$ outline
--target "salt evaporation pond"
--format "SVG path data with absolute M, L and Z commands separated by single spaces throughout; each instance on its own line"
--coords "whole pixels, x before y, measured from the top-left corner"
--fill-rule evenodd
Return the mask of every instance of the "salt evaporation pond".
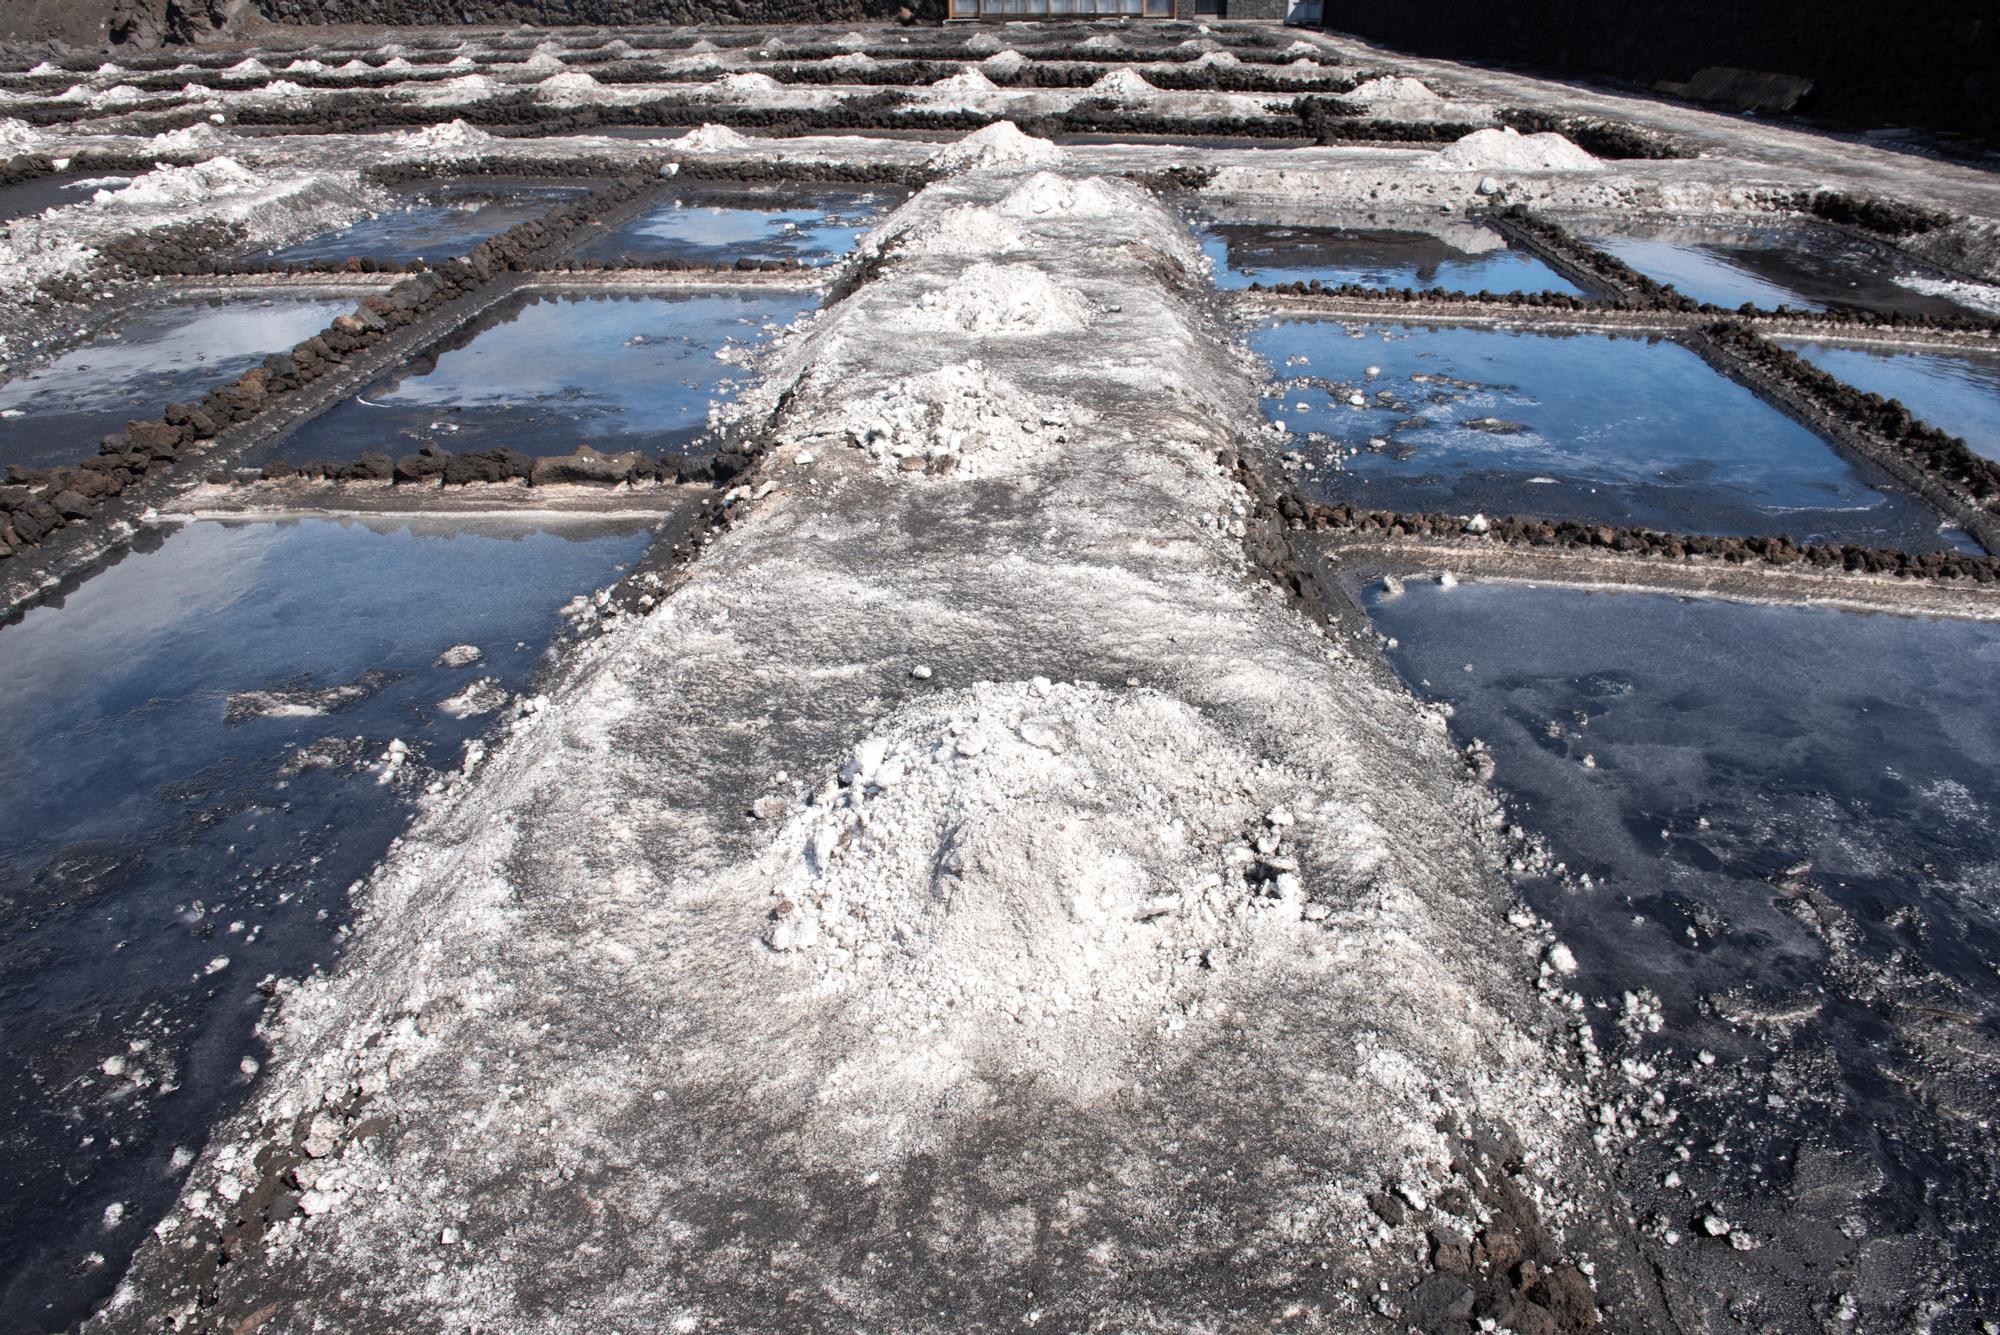
M 1196 227 L 1203 250 L 1214 262 L 1218 287 L 1241 290 L 1256 282 L 1268 286 L 1319 279 L 1326 286 L 1351 285 L 1380 289 L 1428 289 L 1504 293 L 1549 291 L 1578 297 L 1585 294 L 1534 255 L 1512 249 L 1496 231 L 1462 222 L 1439 234 L 1368 227 L 1283 225 L 1206 221 Z
M 439 260 L 465 254 L 480 243 L 520 223 L 541 218 L 558 205 L 586 196 L 593 187 L 587 183 L 554 184 L 523 179 L 485 178 L 475 180 L 413 184 L 393 188 L 391 206 L 376 215 L 340 229 L 258 254 L 280 262 L 342 261 L 352 257 L 388 261 Z
M 906 197 L 906 191 L 792 183 L 781 186 L 703 185 L 691 182 L 651 209 L 587 242 L 575 251 L 580 258 L 724 262 L 742 258 L 819 265 L 832 262 L 850 253 L 857 239 Z
M 1507 515 L 1713 534 L 1788 534 L 1799 540 L 1850 542 L 1911 550 L 1978 549 L 1880 471 L 1838 455 L 1828 443 L 1743 386 L 1714 371 L 1690 348 L 1657 336 L 1284 319 L 1261 325 L 1249 339 L 1278 379 L 1264 401 L 1267 417 L 1286 424 L 1310 471 L 1304 488 L 1316 499 L 1378 509 Z
M 727 346 L 755 342 L 770 325 L 787 323 L 813 308 L 816 298 L 792 291 L 698 295 L 586 296 L 522 295 L 505 301 L 402 372 L 342 402 L 276 443 L 265 457 L 284 461 L 349 460 L 368 450 L 398 456 L 431 444 L 457 452 L 506 446 L 531 454 L 567 454 L 582 444 L 609 453 L 636 449 L 652 454 L 688 454 L 708 435 L 709 403 L 726 397 L 743 375 L 717 355 Z
M 325 329 L 336 316 L 354 311 L 357 297 L 303 293 L 254 296 L 179 297 L 148 306 L 113 330 L 39 368 L 0 385 L 0 465 L 15 463 L 37 467 L 77 463 L 96 454 L 101 437 L 123 430 L 130 419 L 156 419 L 168 402 L 194 402 L 276 353 L 286 351 Z
M 98 190 L 120 188 L 130 183 L 130 176 L 91 175 L 83 173 L 57 173 L 0 186 L 0 225 L 31 217 L 50 209 L 89 201 Z
M 485 677 L 494 698 L 530 687 L 568 599 L 611 581 L 650 541 L 644 522 L 309 522 L 193 525 L 160 535 L 68 596 L 0 629 L 0 955 L 0 1318 L 0 1331 L 39 1331 L 67 1325 L 105 1296 L 140 1239 L 165 1210 L 214 1120 L 241 1097 L 265 977 L 298 977 L 331 960 L 353 881 L 366 875 L 404 824 L 429 768 L 451 770 L 497 714 L 454 717 L 439 705 Z M 412 759 L 385 784 L 380 758 L 398 738 Z M 439 666 L 438 655 L 460 644 L 482 651 L 474 665 Z
M 1934 282 L 1894 252 L 1832 229 L 1793 224 L 1745 225 L 1672 225 L 1623 222 L 1579 230 L 1584 241 L 1613 255 L 1647 277 L 1670 285 L 1693 300 L 1733 309 L 1749 304 L 1763 310 L 1785 305 L 1794 309 L 1823 310 L 1830 306 L 1849 306 L 1908 315 L 1981 315 L 1938 291 L 1922 290 Z
M 1964 439 L 1971 449 L 1989 458 L 2000 459 L 2000 353 L 1942 349 L 1918 351 L 1805 340 L 1779 340 L 1785 347 L 1857 389 L 1900 401 L 1920 420 Z
M 1693 1149 L 1692 1160 L 1632 1160 L 1632 1170 L 1687 1179 L 1666 1192 L 1668 1223 L 1693 1236 L 1711 1209 L 1817 1265 L 1869 1238 L 1889 1238 L 1893 1288 L 1941 1271 L 1946 1311 L 2000 1312 L 2000 1032 L 2000 719 L 1990 687 L 2000 669 L 2000 625 L 1649 595 L 1473 583 L 1451 588 L 1412 579 L 1400 594 L 1375 586 L 1365 600 L 1396 669 L 1421 696 L 1450 704 L 1453 737 L 1488 747 L 1507 806 L 1569 872 L 1526 876 L 1521 892 L 1574 952 L 1585 1017 L 1613 1065 L 1631 1057 L 1665 1073 L 1655 1083 L 1682 1119 L 1661 1135 Z M 1664 1025 L 1655 1036 L 1632 1024 L 1654 996 Z

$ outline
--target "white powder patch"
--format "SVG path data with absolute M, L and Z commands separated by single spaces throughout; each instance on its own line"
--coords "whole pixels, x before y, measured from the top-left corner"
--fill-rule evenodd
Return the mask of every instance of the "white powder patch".
M 946 171 L 955 171 L 1006 166 L 1047 166 L 1061 163 L 1064 159 L 1063 150 L 1048 140 L 1025 134 L 1011 121 L 1002 120 L 971 133 L 931 154 L 928 164 Z
M 510 693 L 493 677 L 481 677 L 468 684 L 457 692 L 438 702 L 438 709 L 444 714 L 460 719 L 484 715 L 498 710 L 511 699 Z
M 1558 133 L 1546 132 L 1523 136 L 1511 127 L 1483 129 L 1468 135 L 1434 155 L 1425 165 L 1439 171 L 1503 170 L 1540 171 L 1597 171 L 1601 165 L 1597 159 Z
M 1084 298 L 1069 286 L 1032 265 L 982 262 L 970 265 L 946 287 L 926 292 L 914 305 L 911 324 L 912 331 L 959 332 L 988 336 L 1023 336 L 1077 331 L 1089 325 L 1093 312 Z

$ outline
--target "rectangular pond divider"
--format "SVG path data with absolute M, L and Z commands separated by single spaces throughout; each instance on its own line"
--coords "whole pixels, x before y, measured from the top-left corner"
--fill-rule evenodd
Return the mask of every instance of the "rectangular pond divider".
M 590 194 L 590 186 L 577 182 L 557 184 L 543 179 L 508 180 L 482 177 L 407 186 L 395 191 L 390 205 L 378 214 L 332 232 L 308 238 L 250 256 L 246 260 L 274 266 L 355 260 L 406 263 L 417 260 L 439 261 L 464 252 L 517 224 L 538 220 L 556 206 Z
M 2000 348 L 1985 351 L 1945 346 L 1933 348 L 1773 337 L 1775 344 L 1857 391 L 1901 403 L 1910 415 L 1964 441 L 1972 452 L 1990 461 L 2000 461 Z

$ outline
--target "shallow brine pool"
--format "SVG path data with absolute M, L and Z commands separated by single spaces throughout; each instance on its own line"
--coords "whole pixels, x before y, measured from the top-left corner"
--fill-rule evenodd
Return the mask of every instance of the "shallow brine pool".
M 829 185 L 789 184 L 782 186 L 701 185 L 692 182 L 649 211 L 581 245 L 576 252 L 580 258 L 724 262 L 738 259 L 798 261 L 811 266 L 834 262 L 851 251 L 857 239 L 907 196 L 900 190 Z
M 289 294 L 176 298 L 148 307 L 114 330 L 32 372 L 0 385 L 0 465 L 15 463 L 38 467 L 78 463 L 96 454 L 102 436 L 122 431 L 130 420 L 156 419 L 169 402 L 193 403 L 262 362 L 270 354 L 284 352 L 325 329 L 336 316 L 353 312 L 358 299 L 351 295 Z
M 380 213 L 341 229 L 257 254 L 283 263 L 364 258 L 389 261 L 440 260 L 465 254 L 484 241 L 520 223 L 541 218 L 558 205 L 584 197 L 593 189 L 589 183 L 555 183 L 505 178 L 484 178 L 476 180 L 416 183 L 392 188 L 392 203 Z
M 262 978 L 300 976 L 331 959 L 353 881 L 366 875 L 410 816 L 412 799 L 533 682 L 568 599 L 611 581 L 650 541 L 643 523 L 308 522 L 193 525 L 159 535 L 66 598 L 0 630 L 0 948 L 0 1306 L 5 1329 L 51 1329 L 77 1318 L 106 1294 L 131 1251 L 171 1201 L 190 1155 L 245 1087 Z M 392 766 L 383 759 L 398 740 L 409 758 Z
M 1794 309 L 1820 310 L 1837 305 L 1913 315 L 1982 315 L 1981 311 L 1954 298 L 1953 285 L 1930 275 L 1890 250 L 1832 229 L 1807 225 L 1681 226 L 1630 222 L 1579 229 L 1582 240 L 1613 255 L 1641 273 L 1697 301 L 1734 309 L 1747 303 L 1763 310 L 1786 304 Z
M 1458 223 L 1432 231 L 1399 230 L 1371 225 L 1343 226 L 1278 225 L 1208 220 L 1197 225 L 1202 248 L 1214 263 L 1218 287 L 1241 290 L 1256 282 L 1269 286 L 1317 279 L 1327 286 L 1352 285 L 1380 289 L 1434 289 L 1471 292 L 1552 292 L 1581 297 L 1582 292 L 1536 256 L 1510 248 L 1500 233 L 1476 224 Z
M 2000 1172 L 2000 724 L 1990 685 L 2000 667 L 2000 626 L 1638 594 L 1412 580 L 1400 594 L 1373 585 L 1365 601 L 1397 670 L 1421 696 L 1450 704 L 1455 740 L 1484 742 L 1511 812 L 1567 869 L 1531 868 L 1521 889 L 1573 952 L 1578 971 L 1558 980 L 1587 1001 L 1581 1014 L 1636 1107 L 1658 1092 L 1676 1116 L 1644 1138 L 1660 1156 L 1631 1166 L 1664 1184 L 1666 1223 L 1688 1246 L 1707 1238 L 1709 1213 L 1746 1230 L 1746 1242 L 1793 1246 L 1817 1267 L 1882 1238 L 1897 1288 L 1939 1280 L 1955 1311 L 1989 1313 L 2000 1294 L 2000 1223 L 1991 1209 Z
M 1263 324 L 1250 338 L 1277 378 L 1265 401 L 1266 416 L 1285 424 L 1304 465 L 1305 490 L 1316 499 L 1379 509 L 1519 516 L 1711 534 L 1768 534 L 1920 550 L 1974 547 L 1925 505 L 1876 472 L 1839 455 L 1825 441 L 1676 342 L 1655 336 L 1532 332 L 1511 329 L 1284 320 Z
M 263 458 L 291 461 L 350 460 L 369 450 L 399 456 L 431 444 L 456 452 L 506 446 L 532 455 L 567 454 L 583 444 L 608 453 L 637 449 L 653 455 L 695 453 L 709 433 L 709 404 L 727 398 L 745 374 L 722 358 L 728 348 L 756 342 L 811 309 L 816 299 L 804 294 L 772 292 L 658 296 L 520 296 L 508 299 L 399 374 L 338 405 L 277 442 Z
M 1803 340 L 1779 340 L 1789 349 L 1857 389 L 1900 400 L 1915 416 L 1933 426 L 1964 439 L 1974 452 L 2000 460 L 2000 353 L 1948 350 L 1916 351 Z

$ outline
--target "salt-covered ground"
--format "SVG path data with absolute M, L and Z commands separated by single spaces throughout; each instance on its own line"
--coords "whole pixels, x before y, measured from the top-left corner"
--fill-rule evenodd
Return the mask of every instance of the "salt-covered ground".
M 774 449 L 735 521 L 647 616 L 615 619 L 501 747 L 406 837 L 363 895 L 365 924 L 339 975 L 287 991 L 274 1071 L 251 1112 L 224 1130 L 99 1328 L 141 1330 L 196 1311 L 217 1227 L 259 1193 L 291 1193 L 260 1243 L 234 1247 L 205 1323 L 264 1316 L 267 1329 L 694 1329 L 836 1324 L 938 1330 L 1044 1322 L 1172 1329 L 1269 1321 L 1343 1330 L 1437 1295 L 1424 1228 L 1467 1240 L 1493 1217 L 1476 1202 L 1463 1137 L 1519 1138 L 1520 1202 L 1561 1259 L 1590 1267 L 1627 1330 L 1653 1319 L 1616 1215 L 1604 1213 L 1576 1099 L 1531 988 L 1540 945 L 1507 927 L 1492 804 L 1428 715 L 1309 623 L 1244 561 L 1241 495 L 1215 457 L 1253 431 L 1254 384 L 1215 321 L 1193 239 L 1141 189 L 1087 172 L 979 168 L 923 191 L 867 240 L 876 275 L 777 348 L 742 413 L 766 415 Z M 296 1188 L 265 1184 L 300 1131 Z
M 181 90 L 121 67 L 0 71 L 6 153 L 114 153 L 159 164 L 0 233 L 0 374 L 49 362 L 128 310 L 144 282 L 101 267 L 101 252 L 168 227 L 228 227 L 228 253 L 281 248 L 384 207 L 372 170 L 681 170 L 711 175 L 898 170 L 943 176 L 881 224 L 721 415 L 765 453 L 725 494 L 732 520 L 689 561 L 663 551 L 615 591 L 570 609 L 589 636 L 442 792 L 356 897 L 362 929 L 336 972 L 275 988 L 271 1057 L 245 1111 L 216 1135 L 96 1330 L 1081 1329 L 1588 1330 L 1676 1329 L 1655 1280 L 1660 1233 L 1635 1228 L 1554 1005 L 1577 958 L 1511 902 L 1505 872 L 1522 850 L 1472 757 L 1380 662 L 1356 611 L 1322 629 L 1273 581 L 1283 550 L 1228 465 L 1276 463 L 1256 406 L 1264 377 L 1179 212 L 1125 178 L 1194 167 L 1188 211 L 1275 223 L 1423 214 L 1454 235 L 1492 204 L 1528 203 L 1547 215 L 1771 218 L 1822 186 L 1952 209 L 1966 218 L 1905 245 L 1968 283 L 2000 277 L 2000 194 L 1989 174 L 1884 148 L 1302 36 L 1274 47 L 1262 29 L 543 31 L 297 36 L 188 57 Z M 1293 94 L 1161 89 L 1175 69 L 1245 70 L 1334 90 L 1379 119 L 1485 126 L 1452 145 L 1223 146 L 1143 136 L 1060 146 L 1013 129 L 764 135 L 747 122 L 644 130 L 472 124 L 513 98 L 560 118 L 694 97 L 716 115 L 829 113 L 880 93 L 872 72 L 907 55 L 954 69 L 905 93 L 910 112 L 1048 116 L 1089 101 L 1161 118 L 1276 117 Z M 1618 118 L 1699 150 L 1674 161 L 1599 161 L 1566 139 L 1489 125 L 1503 105 Z M 179 509 L 337 503 L 324 487 L 207 485 L 187 468 Z M 419 123 L 378 133 L 323 133 L 312 112 L 355 89 Z M 1017 77 L 1063 51 L 1118 59 L 1090 86 L 1041 88 Z M 1783 1297 L 1741 1308 L 1783 1330 L 1817 1319 L 1791 1275 Z M 1716 1276 L 1694 1248 L 1674 1256 L 1679 1283 Z M 351 505 L 425 506 L 386 482 Z M 471 316 L 461 310 L 410 330 L 416 348 Z M 832 81 L 779 82 L 780 67 L 812 64 Z M 605 62 L 645 62 L 646 78 L 610 81 Z

